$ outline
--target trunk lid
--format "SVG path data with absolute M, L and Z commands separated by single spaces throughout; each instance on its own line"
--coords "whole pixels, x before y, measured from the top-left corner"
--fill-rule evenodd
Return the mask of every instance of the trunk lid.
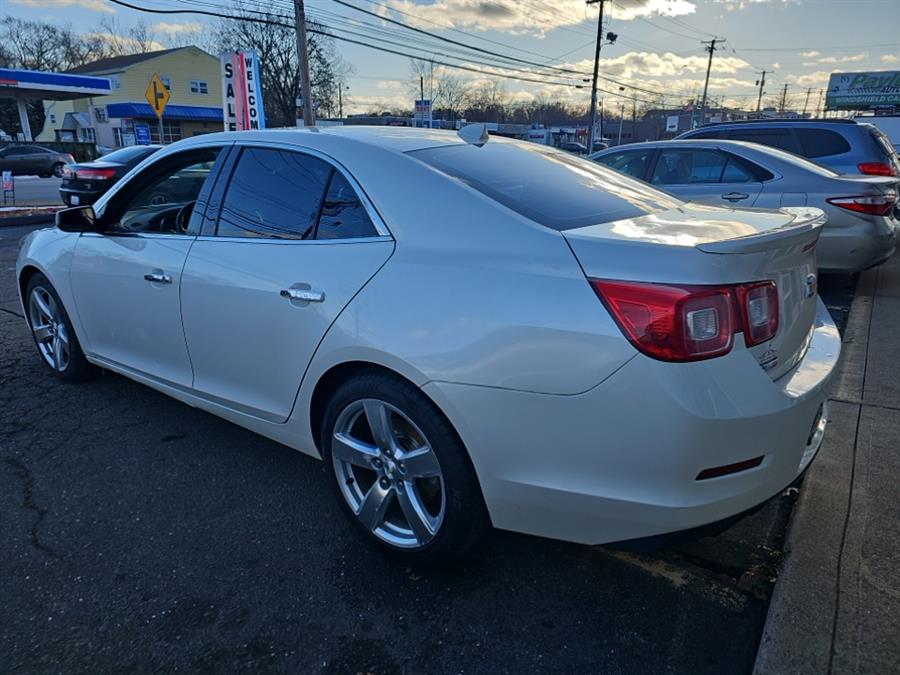
M 826 218 L 820 209 L 809 207 L 790 207 L 777 210 L 740 210 L 688 203 L 673 209 L 629 219 L 563 231 L 564 235 L 587 276 L 593 278 L 668 284 L 721 286 L 770 280 L 778 284 L 779 318 L 777 334 L 772 339 L 749 349 L 765 371 L 775 380 L 788 371 L 802 358 L 808 345 L 816 313 L 817 277 L 815 246 Z

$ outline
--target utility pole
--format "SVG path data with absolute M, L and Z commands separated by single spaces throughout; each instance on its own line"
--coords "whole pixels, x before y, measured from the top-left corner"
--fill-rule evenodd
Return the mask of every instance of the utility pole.
M 808 88 L 802 113 L 803 118 L 804 117 L 806 116 L 809 100 L 813 88 L 809 87 L 811 88 Z
M 759 116 L 761 109 L 761 99 L 764 92 L 765 78 L 767 71 L 763 70 L 761 73 L 761 77 L 759 81 L 758 80 L 759 88 L 758 99 L 756 111 Z
M 824 116 L 824 112 L 822 109 L 822 100 L 824 93 L 825 89 L 819 89 L 819 97 L 818 102 L 816 108 L 817 113 L 817 117 L 820 116 Z
M 313 104 L 310 81 L 304 0 L 294 0 L 294 5 L 296 37 L 296 45 L 298 60 L 300 84 L 297 116 L 298 120 L 302 117 L 304 126 L 310 127 L 314 126 Z
M 424 79 L 423 75 L 420 74 L 420 100 L 424 100 Z
M 780 112 L 784 114 L 786 106 L 786 101 L 788 85 L 789 84 L 785 83 L 783 89 L 783 91 L 780 103 Z
M 599 60 L 602 41 L 603 37 L 602 28 L 604 8 L 605 0 L 586 0 L 586 4 L 590 5 L 595 4 L 599 4 L 599 12 L 597 28 L 597 33 L 592 81 L 588 142 L 588 153 L 593 152 L 593 146 L 595 138 L 595 128 L 597 112 L 597 84 L 599 68 Z
M 636 103 L 637 99 L 636 95 L 633 96 L 632 115 L 632 135 L 631 142 L 637 142 L 636 125 Z
M 619 127 L 618 136 L 617 146 L 621 145 L 622 137 L 622 131 L 624 116 L 624 101 L 622 101 L 620 105 L 620 123 Z
M 338 86 L 339 104 L 339 119 L 343 120 L 342 96 L 343 86 L 340 82 Z
M 702 44 L 708 44 L 707 49 L 709 53 L 708 65 L 706 75 L 701 105 L 700 118 L 700 126 L 704 124 L 706 108 L 707 95 L 713 57 L 717 42 L 724 42 L 724 39 L 713 38 L 711 41 L 703 41 Z

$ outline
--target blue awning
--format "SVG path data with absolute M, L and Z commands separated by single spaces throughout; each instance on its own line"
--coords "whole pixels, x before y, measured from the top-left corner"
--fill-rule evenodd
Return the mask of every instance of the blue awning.
M 168 105 L 165 109 L 162 119 L 181 120 L 210 121 L 223 122 L 223 110 L 219 107 L 215 107 L 180 105 Z M 107 104 L 107 114 L 109 118 L 132 118 L 155 119 L 156 115 L 150 105 L 146 103 L 125 102 L 127 103 L 113 103 Z

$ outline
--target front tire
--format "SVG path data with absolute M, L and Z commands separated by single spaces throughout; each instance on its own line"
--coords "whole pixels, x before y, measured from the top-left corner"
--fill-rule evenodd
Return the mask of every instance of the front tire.
M 488 519 L 477 478 L 465 449 L 449 422 L 431 400 L 412 384 L 392 374 L 373 371 L 357 375 L 338 387 L 327 404 L 320 442 L 326 473 L 343 510 L 363 536 L 383 550 L 411 564 L 442 564 L 461 557 L 475 545 L 487 529 Z
M 67 313 L 57 293 L 46 277 L 39 272 L 31 277 L 26 288 L 25 299 L 26 316 L 38 352 L 46 366 L 60 379 L 71 382 L 85 381 L 99 374 L 99 369 L 87 361 L 78 341 Z
M 52 168 L 52 172 L 53 176 L 60 178 L 63 176 L 64 164 L 62 163 L 55 163 Z

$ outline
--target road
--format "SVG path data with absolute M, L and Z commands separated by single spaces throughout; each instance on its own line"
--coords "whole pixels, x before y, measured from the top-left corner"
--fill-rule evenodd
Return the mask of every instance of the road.
M 17 307 L 13 268 L 18 239 L 31 228 L 0 228 L 0 651 L 4 672 L 221 671 L 332 673 L 569 673 L 574 672 L 747 673 L 751 670 L 794 496 L 783 495 L 721 534 L 652 553 L 636 554 L 605 547 L 585 547 L 496 531 L 474 558 L 448 570 L 425 572 L 399 566 L 363 543 L 340 514 L 317 461 L 110 373 L 89 384 L 67 385 L 54 380 L 38 359 Z
M 6 206 L 32 206 L 61 205 L 62 203 L 59 193 L 59 187 L 62 179 L 56 177 L 46 178 L 40 178 L 36 176 L 15 176 L 15 204 L 7 203 Z M 3 206 L 1 198 L 0 206 Z

